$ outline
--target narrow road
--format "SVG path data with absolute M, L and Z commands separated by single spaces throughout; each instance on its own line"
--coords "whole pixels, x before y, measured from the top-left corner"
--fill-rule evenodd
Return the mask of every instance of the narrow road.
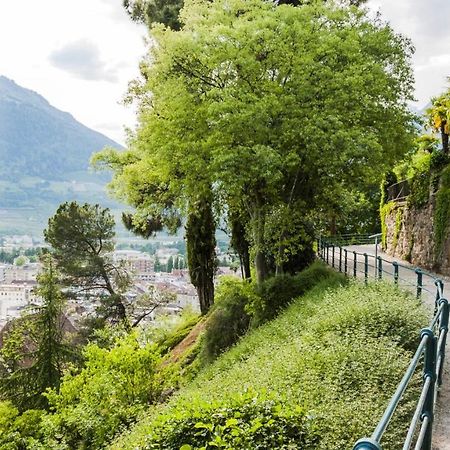
M 432 450 L 450 450 L 450 337 L 447 341 L 444 368 L 443 383 L 440 390 L 437 402 L 435 420 L 433 430 L 433 445 Z M 412 265 L 405 261 L 394 258 L 379 250 L 375 251 L 375 245 L 361 245 L 359 246 L 348 246 L 343 248 L 347 251 L 347 274 L 352 275 L 355 265 L 355 256 L 354 252 L 368 255 L 368 274 L 371 279 L 379 276 L 378 270 L 375 266 L 375 253 L 386 261 L 382 265 L 382 279 L 394 280 L 394 266 L 391 262 L 395 261 L 404 266 L 415 268 Z M 399 266 L 398 273 L 398 285 L 417 294 L 417 275 L 412 271 Z M 431 314 L 433 312 L 436 293 L 436 288 L 430 278 L 424 277 L 423 282 L 423 286 L 421 298 L 430 309 Z M 356 255 L 357 277 L 365 277 L 364 272 L 365 262 L 364 257 L 360 255 Z M 432 275 L 441 279 L 444 283 L 444 294 L 447 299 L 450 292 L 450 278 L 428 272 Z M 339 268 L 339 258 L 338 249 L 335 252 L 335 267 Z M 329 255 L 329 263 L 332 264 L 332 255 Z M 341 263 L 341 270 L 344 271 L 344 264 Z

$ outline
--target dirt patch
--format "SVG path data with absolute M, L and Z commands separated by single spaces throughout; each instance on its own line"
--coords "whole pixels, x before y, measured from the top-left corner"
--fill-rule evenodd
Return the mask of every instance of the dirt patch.
M 202 332 L 205 330 L 207 321 L 205 319 L 201 319 L 193 328 L 185 338 L 171 350 L 169 358 L 165 360 L 165 364 L 173 363 L 177 362 L 185 355 L 188 350 L 196 344 Z

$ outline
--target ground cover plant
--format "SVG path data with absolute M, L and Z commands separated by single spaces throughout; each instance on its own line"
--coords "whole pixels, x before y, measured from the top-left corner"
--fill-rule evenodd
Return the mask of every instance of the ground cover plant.
M 337 450 L 351 447 L 358 438 L 371 433 L 409 362 L 412 350 L 426 321 L 426 311 L 415 299 L 392 286 L 379 283 L 367 286 L 357 283 L 342 287 L 338 279 L 326 279 L 294 303 L 276 319 L 253 331 L 199 374 L 192 384 L 183 389 L 164 406 L 160 406 L 150 411 L 148 416 L 131 431 L 114 442 L 110 449 L 160 448 L 175 449 L 225 448 L 257 449 L 261 448 Z M 417 399 L 418 377 L 404 399 L 383 443 L 385 449 L 396 449 L 406 430 L 406 417 L 413 411 L 412 399 Z M 269 444 L 275 428 L 278 442 Z
M 347 280 L 342 274 L 338 274 L 333 270 L 320 261 L 316 261 L 303 271 L 294 275 L 286 274 L 271 278 L 260 284 L 252 283 L 246 280 L 242 281 L 234 277 L 222 278 L 216 293 L 216 302 L 206 322 L 206 329 L 203 337 L 201 358 L 206 362 L 211 362 L 221 353 L 233 345 L 252 328 L 255 328 L 277 316 L 282 311 L 297 297 L 303 294 L 325 279 L 339 280 L 344 284 Z

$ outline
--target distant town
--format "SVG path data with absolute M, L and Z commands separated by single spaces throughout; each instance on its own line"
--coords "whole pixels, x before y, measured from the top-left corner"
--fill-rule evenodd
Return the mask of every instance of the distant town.
M 121 242 L 112 256 L 114 261 L 123 265 L 131 275 L 133 282 L 126 294 L 128 304 L 135 304 L 137 310 L 152 306 L 142 323 L 154 322 L 158 316 L 180 314 L 184 309 L 188 308 L 195 312 L 200 310 L 195 287 L 191 284 L 187 267 L 183 241 L 164 241 L 164 243 L 152 242 L 142 246 Z M 19 318 L 23 311 L 41 305 L 41 299 L 36 295 L 37 277 L 41 268 L 37 255 L 41 249 L 47 247 L 43 241 L 28 235 L 19 235 L 15 236 L 5 236 L 0 239 L 0 331 L 10 319 Z M 74 327 L 94 312 L 96 305 L 96 297 L 81 295 L 69 300 L 66 313 L 68 318 Z M 224 274 L 239 275 L 234 257 L 226 252 L 226 245 L 222 245 L 216 248 L 218 259 L 217 279 Z M 140 302 L 144 297 L 148 302 Z M 123 247 L 141 247 L 140 249 Z

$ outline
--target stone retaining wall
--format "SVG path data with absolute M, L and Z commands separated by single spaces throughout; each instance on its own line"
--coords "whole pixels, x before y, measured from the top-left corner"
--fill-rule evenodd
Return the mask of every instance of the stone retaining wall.
M 437 271 L 445 275 L 450 275 L 450 234 L 444 242 L 442 254 L 440 258 L 436 258 L 434 241 L 433 222 L 435 207 L 435 196 L 431 195 L 428 203 L 426 207 L 418 209 L 408 207 L 406 202 L 401 202 L 393 204 L 389 212 L 385 217 L 386 233 L 386 246 L 385 251 L 392 256 L 407 260 L 413 264 L 430 270 Z

